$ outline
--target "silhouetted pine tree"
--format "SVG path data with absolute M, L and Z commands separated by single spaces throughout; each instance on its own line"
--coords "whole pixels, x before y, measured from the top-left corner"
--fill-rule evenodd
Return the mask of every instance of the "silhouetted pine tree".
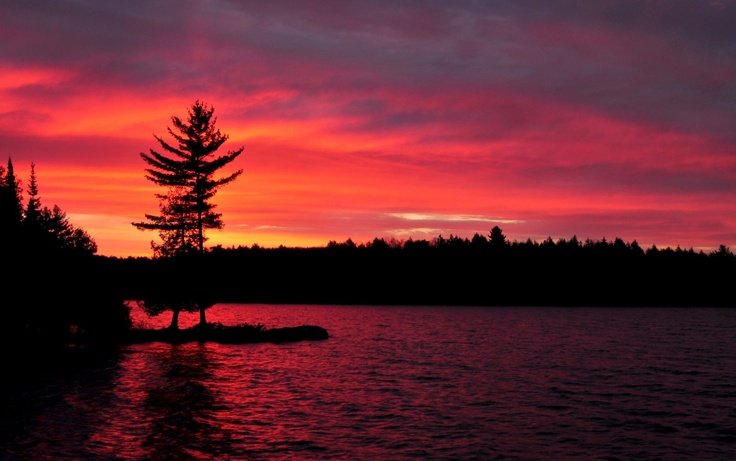
M 27 207 L 23 208 L 20 185 L 9 161 L 9 168 L 0 168 L 0 190 L 3 206 L 0 215 L 3 222 L 12 222 L 16 225 L 14 237 L 3 243 L 11 246 L 3 254 L 5 264 L 13 269 L 4 274 L 4 282 L 16 295 L 5 300 L 3 321 L 0 326 L 0 340 L 16 346 L 16 341 L 22 341 L 29 347 L 42 354 L 67 342 L 73 330 L 89 340 L 93 336 L 102 341 L 112 340 L 112 335 L 129 328 L 129 311 L 111 285 L 119 280 L 104 277 L 95 264 L 96 243 L 85 231 L 72 225 L 63 211 L 58 207 L 42 207 L 34 164 L 31 165 Z
M 196 253 L 198 249 L 198 224 L 195 216 L 189 212 L 189 206 L 183 198 L 181 189 L 171 188 L 166 195 L 157 195 L 160 200 L 159 205 L 160 215 L 145 215 L 149 220 L 148 227 L 157 229 L 162 243 L 150 242 L 155 257 L 170 257 Z
M 18 242 L 20 228 L 23 216 L 21 188 L 20 182 L 15 175 L 12 159 L 8 157 L 7 168 L 0 167 L 0 244 L 4 248 L 11 248 L 16 246 Z
M 188 110 L 188 116 L 185 120 L 175 116 L 171 118 L 174 129 L 166 128 L 177 144 L 170 144 L 158 136 L 153 135 L 165 152 L 160 153 L 152 149 L 147 153 L 140 153 L 141 157 L 149 167 L 145 169 L 147 179 L 167 189 L 167 193 L 155 195 L 159 198 L 159 215 L 145 215 L 148 221 L 131 223 L 142 230 L 157 230 L 163 242 L 159 245 L 152 243 L 155 256 L 174 256 L 195 251 L 204 254 L 205 229 L 222 229 L 224 224 L 219 213 L 213 212 L 216 206 L 212 201 L 219 188 L 233 181 L 241 174 L 242 169 L 218 179 L 214 177 L 216 172 L 233 161 L 243 152 L 243 148 L 218 156 L 216 152 L 229 137 L 217 128 L 214 108 L 201 101 L 196 101 Z M 201 324 L 206 324 L 205 311 L 211 305 L 201 302 L 195 302 L 199 307 Z
M 146 215 L 148 222 L 133 223 L 138 229 L 171 230 L 171 225 L 168 214 L 178 215 L 185 213 L 189 214 L 196 224 L 193 230 L 196 234 L 197 247 L 200 252 L 204 252 L 205 229 L 220 229 L 224 225 L 220 214 L 213 211 L 216 206 L 212 201 L 218 189 L 236 179 L 242 173 L 242 169 L 220 179 L 213 178 L 216 172 L 234 160 L 243 152 L 243 148 L 215 157 L 216 152 L 229 137 L 216 128 L 216 119 L 213 108 L 197 100 L 188 111 L 188 120 L 183 120 L 176 116 L 172 117 L 172 123 L 177 132 L 168 127 L 168 133 L 179 143 L 176 147 L 171 145 L 158 136 L 154 136 L 164 150 L 164 155 L 152 149 L 147 153 L 139 154 L 150 167 L 145 169 L 147 179 L 174 192 L 156 195 L 164 202 L 171 202 L 173 206 L 161 206 L 162 216 Z
M 507 245 L 506 238 L 502 231 L 498 226 L 494 226 L 491 231 L 489 235 L 489 240 L 491 245 L 495 248 L 502 248 Z
M 71 224 L 66 214 L 56 204 L 51 208 L 42 206 L 38 186 L 34 163 L 31 163 L 31 172 L 27 191 L 29 196 L 22 223 L 23 237 L 26 249 L 34 253 L 61 252 L 91 255 L 97 253 L 97 244 L 86 231 Z
M 41 230 L 41 213 L 42 209 L 39 194 L 37 180 L 35 172 L 35 164 L 31 162 L 31 170 L 28 188 L 27 190 L 28 196 L 28 200 L 23 221 L 23 229 L 26 236 L 32 240 L 40 234 Z
M 86 231 L 76 227 L 70 223 L 66 214 L 56 205 L 52 208 L 44 207 L 41 211 L 41 226 L 48 238 L 49 249 L 93 255 L 97 252 L 97 247 L 96 243 L 89 235 Z

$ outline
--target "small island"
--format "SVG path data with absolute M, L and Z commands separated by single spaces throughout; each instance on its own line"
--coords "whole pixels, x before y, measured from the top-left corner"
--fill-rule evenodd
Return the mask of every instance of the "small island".
M 324 340 L 330 338 L 327 330 L 321 327 L 313 325 L 305 325 L 293 327 L 267 328 L 260 324 L 255 325 L 245 324 L 230 326 L 226 326 L 219 323 L 209 323 L 203 326 L 197 325 L 190 328 L 180 329 L 165 328 L 157 329 L 131 328 L 121 341 L 128 344 L 151 342 L 164 342 L 177 344 L 189 342 L 214 342 L 224 344 L 275 343 L 297 342 L 307 340 Z

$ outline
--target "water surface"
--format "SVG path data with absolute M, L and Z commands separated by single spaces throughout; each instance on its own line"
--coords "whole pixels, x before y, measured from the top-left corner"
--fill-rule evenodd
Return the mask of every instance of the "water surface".
M 32 459 L 158 460 L 169 459 L 295 460 L 300 459 L 361 460 L 387 459 L 464 460 L 600 459 L 605 460 L 653 459 L 676 460 L 736 459 L 736 311 L 727 309 L 537 308 L 255 305 L 225 304 L 212 307 L 207 318 L 227 324 L 260 323 L 272 327 L 318 324 L 331 332 L 329 340 L 281 344 L 222 345 L 213 343 L 166 344 L 156 343 L 125 346 L 116 357 L 73 370 L 17 395 L 2 413 L 1 460 Z M 154 328 L 166 325 L 170 318 L 148 319 L 135 312 L 136 320 Z M 197 322 L 198 316 L 182 317 L 182 327 Z

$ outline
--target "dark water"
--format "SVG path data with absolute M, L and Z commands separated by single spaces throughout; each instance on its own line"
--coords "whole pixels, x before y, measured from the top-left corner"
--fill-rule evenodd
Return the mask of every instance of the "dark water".
M 736 460 L 736 309 L 505 308 L 217 305 L 209 313 L 210 321 L 261 323 L 272 327 L 314 324 L 328 328 L 330 340 L 287 344 L 221 345 L 211 343 L 176 345 L 157 343 L 124 347 L 119 356 L 47 379 L 47 383 L 19 394 L 2 410 L 0 450 L 1 460 L 81 459 L 86 460 L 303 460 L 316 459 L 343 460 L 534 460 L 547 459 L 562 460 Z

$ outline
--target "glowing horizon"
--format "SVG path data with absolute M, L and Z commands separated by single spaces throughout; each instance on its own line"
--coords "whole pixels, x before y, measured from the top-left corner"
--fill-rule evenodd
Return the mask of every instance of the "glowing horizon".
M 736 249 L 736 60 L 734 54 L 736 3 L 592 1 L 581 8 L 539 1 L 423 3 L 344 1 L 338 7 L 290 1 L 236 3 L 190 0 L 181 2 L 107 4 L 51 1 L 7 5 L 0 23 L 6 45 L 0 52 L 0 112 L 3 165 L 9 156 L 25 186 L 34 161 L 43 206 L 59 205 L 73 224 L 86 230 L 99 245 L 99 255 L 150 256 L 155 232 L 138 231 L 130 224 L 157 210 L 156 186 L 145 180 L 140 152 L 159 148 L 152 135 L 166 137 L 171 115 L 182 116 L 197 98 L 214 106 L 219 128 L 231 137 L 222 150 L 246 149 L 226 173 L 242 167 L 244 174 L 214 197 L 226 227 L 207 232 L 209 246 L 325 246 L 329 241 L 424 238 L 485 235 L 497 224 L 511 241 L 569 238 L 637 241 L 642 247 L 714 249 L 722 244 Z

